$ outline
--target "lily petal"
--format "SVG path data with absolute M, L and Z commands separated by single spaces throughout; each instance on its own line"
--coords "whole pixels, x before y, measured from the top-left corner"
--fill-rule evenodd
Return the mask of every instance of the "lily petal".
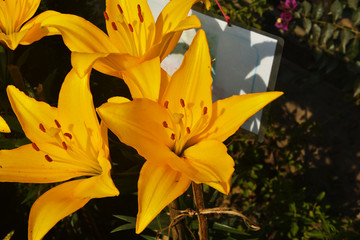
M 115 133 L 122 142 L 135 148 L 139 154 L 146 158 L 147 160 L 163 164 L 175 157 L 177 157 L 170 149 L 173 144 L 170 131 L 163 126 L 163 121 L 167 123 L 169 127 L 173 126 L 172 120 L 168 114 L 165 108 L 161 106 L 157 103 L 147 99 L 134 99 L 133 101 L 120 104 L 116 103 L 106 103 L 99 107 L 97 110 L 101 118 L 109 129 Z
M 159 57 L 154 58 L 148 61 L 145 61 L 127 70 L 123 74 L 123 79 L 129 88 L 132 98 L 146 98 L 154 101 L 158 101 L 161 82 L 161 72 L 160 61 Z
M 183 156 L 188 164 L 197 170 L 197 174 L 188 175 L 189 178 L 196 183 L 204 183 L 212 187 L 225 194 L 229 194 L 230 188 L 231 178 L 234 171 L 234 162 L 231 156 L 227 153 L 227 149 L 225 145 L 221 142 L 214 140 L 204 140 L 188 148 L 184 151 Z
M 230 136 L 235 133 L 242 124 L 249 118 L 269 103 L 279 97 L 284 93 L 282 92 L 266 92 L 264 93 L 258 93 L 239 95 L 234 96 L 221 100 L 219 100 L 213 104 L 213 111 L 211 119 L 208 128 L 203 131 L 203 133 L 197 136 L 190 140 L 189 144 L 194 143 L 206 138 L 209 139 L 215 139 L 222 142 L 226 140 Z
M 171 168 L 165 165 L 156 165 L 146 161 L 140 171 L 140 175 L 138 183 L 138 205 L 139 210 L 137 215 L 136 232 L 138 234 L 142 232 L 146 227 L 161 211 L 164 208 L 187 190 L 191 182 L 186 176 L 180 172 L 173 171 Z
M 7 93 L 12 107 L 24 131 L 26 136 L 33 142 L 51 142 L 53 141 L 52 137 L 48 134 L 41 130 L 43 126 L 45 130 L 51 127 L 56 127 L 55 120 L 57 116 L 57 112 L 56 108 L 52 107 L 48 104 L 44 102 L 37 101 L 34 99 L 29 97 L 15 87 L 11 85 L 7 87 Z
M 180 102 L 181 98 L 185 104 L 185 108 L 190 110 L 193 117 L 189 117 L 186 125 L 192 130 L 204 114 L 204 109 L 206 106 L 206 114 L 211 116 L 211 108 L 212 104 L 211 87 L 212 82 L 211 71 L 211 64 L 210 55 L 205 33 L 203 30 L 199 30 L 194 39 L 189 49 L 185 54 L 181 67 L 172 75 L 171 82 L 165 92 L 161 102 L 169 101 L 169 109 L 174 113 L 183 113 L 183 108 Z M 206 123 L 202 123 L 202 128 L 206 127 Z
M 8 133 L 12 132 L 11 131 L 9 127 L 3 118 L 0 116 L 0 132 Z
M 59 221 L 70 214 L 76 211 L 85 205 L 91 198 L 83 198 L 74 196 L 74 191 L 83 181 L 87 181 L 89 179 L 83 179 L 79 180 L 76 180 L 64 183 L 49 190 L 39 197 L 33 205 L 30 212 L 28 228 L 28 240 L 38 240 L 42 239 L 47 232 Z
M 57 162 L 59 161 L 48 162 L 45 157 L 44 153 L 40 151 L 36 151 L 32 145 L 28 144 L 12 150 L 0 150 L 0 182 L 12 182 L 35 183 L 49 183 L 63 181 L 76 177 L 85 175 L 87 171 L 80 167 L 70 162 Z
M 78 75 L 82 78 L 83 77 L 90 72 L 95 62 L 101 58 L 108 56 L 108 54 L 106 53 L 86 53 L 72 52 L 71 56 L 71 60 L 73 68 L 77 71 Z

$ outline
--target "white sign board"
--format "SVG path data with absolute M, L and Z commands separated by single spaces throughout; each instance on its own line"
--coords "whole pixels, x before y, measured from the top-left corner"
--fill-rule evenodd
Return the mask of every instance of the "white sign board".
M 213 65 L 213 101 L 229 97 L 233 95 L 262 92 L 266 92 L 268 89 L 275 56 L 275 51 L 278 43 L 277 39 L 233 25 L 230 28 L 225 21 L 211 17 L 192 10 L 189 15 L 194 14 L 199 18 L 202 24 L 201 28 L 205 30 L 209 44 L 210 51 L 212 59 L 216 59 Z M 189 47 L 193 38 L 196 33 L 196 29 L 184 31 L 178 44 L 170 55 L 162 62 L 162 66 L 170 75 L 177 70 L 183 60 L 183 55 Z M 254 133 L 259 134 L 262 112 L 260 111 L 243 124 L 242 128 Z M 148 2 L 155 20 L 168 1 L 166 0 L 149 0 Z

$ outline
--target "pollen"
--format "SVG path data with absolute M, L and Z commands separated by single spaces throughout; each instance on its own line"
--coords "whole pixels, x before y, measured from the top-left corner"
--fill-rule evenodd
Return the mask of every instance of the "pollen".
M 139 4 L 137 5 L 138 13 L 138 17 L 139 17 L 141 24 L 144 20 L 141 12 L 141 8 Z
M 61 126 L 59 122 L 55 119 L 56 120 L 54 120 L 57 127 L 60 128 L 61 128 Z
M 128 25 L 130 32 L 133 32 L 134 31 L 132 26 L 133 25 L 129 24 Z
M 164 128 L 168 128 L 168 125 L 166 121 L 165 120 L 162 124 Z
M 46 130 L 43 124 L 41 122 L 39 125 L 40 130 L 45 133 L 46 131 Z
M 69 133 L 64 133 L 64 136 L 68 137 L 71 141 L 72 138 L 72 135 Z
M 207 107 L 204 107 L 203 110 L 203 115 L 206 115 L 207 113 Z
M 173 132 L 171 135 L 171 140 L 175 140 L 175 134 Z
M 32 143 L 32 147 L 37 151 L 40 151 L 39 147 L 34 143 Z
M 118 9 L 121 15 L 122 13 L 123 15 L 123 11 L 120 5 L 118 3 L 117 5 Z
M 49 162 L 52 162 L 53 160 L 49 155 L 45 155 L 45 159 Z
M 183 99 L 180 99 L 180 103 L 183 108 L 185 107 L 185 103 Z
M 115 23 L 116 22 L 111 22 L 112 28 L 116 31 L 117 31 L 117 27 Z
M 187 126 L 186 130 L 189 135 L 190 133 L 190 128 L 188 127 Z
M 168 108 L 168 106 L 169 102 L 167 101 L 164 102 L 164 106 L 167 110 Z
M 108 20 L 109 22 L 109 17 L 106 11 L 104 11 L 104 16 L 107 22 Z
M 67 150 L 67 145 L 63 140 L 62 145 L 65 150 Z

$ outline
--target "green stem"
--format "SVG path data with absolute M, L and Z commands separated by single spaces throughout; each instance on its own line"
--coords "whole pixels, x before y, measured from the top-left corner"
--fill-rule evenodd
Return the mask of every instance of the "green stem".
M 196 184 L 193 181 L 192 185 L 192 188 L 194 197 L 194 201 L 196 206 L 200 213 L 201 210 L 205 209 L 205 206 L 204 202 L 202 185 L 200 184 Z M 208 228 L 207 219 L 206 215 L 204 215 L 198 214 L 197 219 L 198 217 L 199 232 L 198 230 L 199 236 L 199 240 L 208 240 Z

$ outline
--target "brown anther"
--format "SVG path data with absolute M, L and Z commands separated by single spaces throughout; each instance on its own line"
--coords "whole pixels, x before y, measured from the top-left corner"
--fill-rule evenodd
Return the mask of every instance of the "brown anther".
M 45 159 L 49 162 L 52 162 L 53 160 L 49 155 L 45 155 Z
M 168 106 L 169 102 L 167 101 L 164 102 L 164 106 L 167 110 L 168 108 Z
M 67 150 L 67 145 L 63 140 L 62 145 L 65 150 Z
M 116 31 L 117 31 L 117 27 L 115 23 L 116 22 L 111 22 L 112 28 Z
M 203 115 L 206 115 L 207 113 L 207 107 L 204 107 L 203 110 Z
M 138 17 L 139 17 L 141 24 L 144 20 L 143 17 L 141 13 L 141 8 L 139 4 L 137 6 L 138 13 Z
M 32 147 L 37 151 L 40 151 L 39 147 L 34 143 L 32 143 Z
M 39 125 L 40 130 L 45 133 L 46 131 L 46 130 L 43 124 L 41 122 Z
M 185 103 L 183 99 L 180 99 L 180 103 L 183 108 L 185 107 Z
M 117 5 L 118 9 L 121 14 L 123 14 L 123 11 L 120 5 L 118 3 Z
M 57 127 L 60 128 L 61 128 L 61 126 L 59 122 L 55 119 L 56 120 L 54 120 Z
M 137 8 L 138 12 L 142 13 L 141 12 L 141 7 L 138 3 Z
M 104 11 L 104 16 L 107 22 L 108 20 L 109 22 L 109 17 L 106 11 Z
M 68 137 L 71 141 L 72 138 L 72 135 L 69 133 L 64 133 L 64 136 Z
M 168 125 L 166 121 L 165 120 L 162 124 L 164 128 L 168 128 Z
M 175 134 L 173 132 L 171 135 L 171 139 L 174 140 L 175 140 Z
M 188 127 L 187 126 L 186 130 L 189 135 L 190 133 L 190 128 Z
M 132 33 L 134 31 L 133 28 L 131 24 L 128 24 L 129 29 Z

